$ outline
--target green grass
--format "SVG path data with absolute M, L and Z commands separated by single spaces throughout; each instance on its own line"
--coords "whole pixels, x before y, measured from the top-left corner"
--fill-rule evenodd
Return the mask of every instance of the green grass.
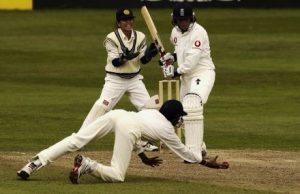
M 0 12 L 0 126 L 0 151 L 38 151 L 58 141 L 78 129 L 93 104 L 100 94 L 105 74 L 104 67 L 106 60 L 106 53 L 102 43 L 106 35 L 114 29 L 114 12 L 110 10 L 44 10 L 31 12 L 4 11 Z M 197 20 L 207 29 L 210 39 L 213 59 L 216 66 L 216 82 L 205 108 L 205 140 L 209 148 L 224 149 L 299 150 L 300 146 L 300 99 L 300 26 L 296 25 L 300 19 L 299 9 L 266 9 L 200 9 L 196 10 Z M 196 183 L 183 183 L 139 177 L 129 177 L 127 184 L 111 185 L 80 185 L 78 190 L 94 193 L 98 191 L 115 192 L 120 189 L 127 193 L 151 193 L 150 186 L 160 188 L 160 193 L 188 193 L 179 186 L 185 185 L 193 190 L 205 193 L 244 193 L 259 193 L 259 191 L 242 190 Z M 16 188 L 14 178 L 6 179 L 1 177 L 1 186 L 0 193 L 21 193 L 25 189 L 34 193 L 32 186 L 39 188 L 46 187 L 50 189 L 42 193 L 53 193 L 59 189 L 77 192 L 76 188 L 70 185 L 65 185 L 62 177 L 54 177 L 51 183 L 33 181 L 27 183 L 19 182 Z M 150 10 L 167 50 L 173 50 L 168 40 L 171 29 L 170 16 L 171 9 L 160 10 Z M 150 64 L 143 67 L 142 73 L 145 78 L 145 83 L 151 95 L 158 92 L 158 80 L 163 79 L 156 57 Z M 93 142 L 84 149 L 88 150 L 112 150 L 113 139 L 111 135 L 98 142 Z M 151 38 L 138 10 L 134 10 L 136 14 L 135 28 L 146 33 L 149 43 Z M 135 110 L 125 96 L 116 107 Z M 143 190 L 135 190 L 131 188 L 138 188 Z

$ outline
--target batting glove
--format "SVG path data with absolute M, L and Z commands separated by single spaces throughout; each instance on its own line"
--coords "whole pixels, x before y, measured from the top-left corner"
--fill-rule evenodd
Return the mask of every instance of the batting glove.
M 167 65 L 169 66 L 163 65 L 162 68 L 163 73 L 165 78 L 169 79 L 174 77 L 174 66 L 172 65 Z
M 172 64 L 176 61 L 175 60 L 174 56 L 170 53 L 169 52 L 165 54 L 165 55 L 161 57 L 159 62 L 164 66 L 165 66 L 174 65 Z
M 175 78 L 181 76 L 183 74 L 178 73 L 178 69 L 177 67 L 174 71 L 174 76 L 171 78 Z

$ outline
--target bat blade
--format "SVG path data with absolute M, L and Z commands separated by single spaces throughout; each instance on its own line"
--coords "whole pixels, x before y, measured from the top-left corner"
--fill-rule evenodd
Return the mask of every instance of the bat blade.
M 156 46 L 157 47 L 160 54 L 162 57 L 165 53 L 165 50 L 161 40 L 159 36 L 158 32 L 151 16 L 146 6 L 143 6 L 141 9 L 141 13 L 144 20 L 147 26 L 153 40 Z

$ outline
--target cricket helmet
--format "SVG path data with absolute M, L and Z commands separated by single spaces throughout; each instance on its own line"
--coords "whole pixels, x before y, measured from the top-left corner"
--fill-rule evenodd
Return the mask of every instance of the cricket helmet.
M 116 13 L 116 19 L 119 23 L 122 20 L 131 20 L 135 18 L 135 16 L 133 14 L 132 10 L 131 10 L 127 8 L 121 8 L 117 10 Z
M 178 122 L 180 118 L 181 117 L 187 115 L 187 114 L 183 109 L 183 107 L 180 101 L 176 100 L 168 100 L 163 104 L 159 110 L 160 113 L 164 115 L 167 120 L 168 120 L 175 126 Z
M 176 4 L 175 4 L 173 8 L 172 17 L 172 23 L 175 24 L 176 24 L 176 20 L 181 19 L 190 19 L 192 23 L 196 21 L 196 19 L 193 10 L 192 6 L 189 3 L 185 2 L 181 2 Z

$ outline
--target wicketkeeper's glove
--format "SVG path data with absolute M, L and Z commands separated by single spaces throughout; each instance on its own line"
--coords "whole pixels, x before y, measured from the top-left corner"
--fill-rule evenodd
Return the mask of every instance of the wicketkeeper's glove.
M 152 42 L 146 50 L 144 55 L 149 61 L 158 54 L 158 50 L 155 44 L 153 43 Z
M 139 52 L 133 53 L 135 52 L 130 52 L 127 48 L 125 52 L 125 53 L 122 54 L 120 58 L 122 60 L 120 61 L 125 61 L 133 59 L 137 57 L 140 53 Z

